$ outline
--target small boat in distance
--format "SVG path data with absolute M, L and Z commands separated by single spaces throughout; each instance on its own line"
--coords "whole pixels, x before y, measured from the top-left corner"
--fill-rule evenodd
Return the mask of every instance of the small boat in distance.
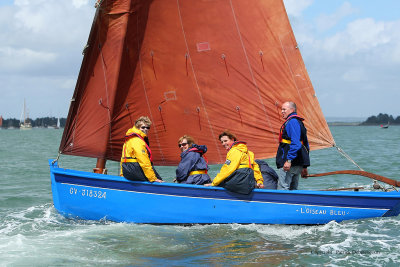
M 23 130 L 28 130 L 32 129 L 32 126 L 29 120 L 29 115 L 26 109 L 26 102 L 24 98 L 23 110 L 21 115 L 20 124 L 20 129 Z
M 56 126 L 54 126 L 54 129 L 60 129 L 60 117 L 59 119 L 58 117 Z
M 380 128 L 385 129 L 387 129 L 388 128 L 390 123 L 389 122 L 385 125 L 380 125 Z

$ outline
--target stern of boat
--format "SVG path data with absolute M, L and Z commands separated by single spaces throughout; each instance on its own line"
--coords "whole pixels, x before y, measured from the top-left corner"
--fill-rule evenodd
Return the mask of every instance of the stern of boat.
M 386 217 L 397 216 L 400 214 L 400 199 L 399 202 L 389 210 L 383 215 L 382 216 L 382 217 Z

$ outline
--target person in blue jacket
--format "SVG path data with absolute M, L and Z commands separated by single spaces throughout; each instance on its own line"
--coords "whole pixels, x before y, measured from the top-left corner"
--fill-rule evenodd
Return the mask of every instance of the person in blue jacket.
M 308 174 L 307 167 L 310 166 L 309 149 L 309 145 L 307 135 L 307 131 L 303 123 L 304 119 L 297 115 L 296 103 L 292 102 L 285 102 L 282 106 L 282 116 L 285 121 L 280 130 L 279 141 L 279 145 L 276 157 L 276 163 L 278 170 L 278 189 L 287 190 L 297 190 L 300 173 L 303 178 L 306 178 Z
M 204 145 L 198 145 L 194 143 L 194 140 L 191 136 L 185 135 L 178 139 L 178 146 L 181 151 L 181 160 L 176 171 L 176 180 L 180 183 L 192 184 L 201 185 L 211 183 L 211 179 L 207 173 L 208 171 L 208 164 L 203 156 L 207 151 L 207 147 Z

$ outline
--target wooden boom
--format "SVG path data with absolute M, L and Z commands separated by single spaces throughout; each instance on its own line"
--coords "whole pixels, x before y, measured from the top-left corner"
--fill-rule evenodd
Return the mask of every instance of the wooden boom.
M 376 180 L 380 181 L 385 183 L 396 187 L 400 187 L 400 181 L 394 180 L 383 176 L 368 172 L 364 171 L 356 170 L 339 170 L 341 171 L 336 171 L 323 173 L 315 174 L 310 174 L 306 177 L 317 177 L 330 175 L 343 174 L 347 174 L 363 176 Z

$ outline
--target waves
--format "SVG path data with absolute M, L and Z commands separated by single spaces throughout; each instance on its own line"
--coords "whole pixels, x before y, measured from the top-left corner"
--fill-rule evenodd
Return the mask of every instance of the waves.
M 61 132 L 35 129 L 29 133 L 9 130 L 0 132 L 1 147 L 0 154 L 3 161 L 0 165 L 0 266 L 15 266 L 94 265 L 98 266 L 157 265 L 172 265 L 176 266 L 197 265 L 218 265 L 319 266 L 397 266 L 400 262 L 400 251 L 398 239 L 400 235 L 400 217 L 368 219 L 338 223 L 334 222 L 318 226 L 258 225 L 225 224 L 182 226 L 166 225 L 162 226 L 116 223 L 105 221 L 86 221 L 66 218 L 58 214 L 52 204 L 50 183 L 47 159 L 56 154 Z M 398 148 L 387 143 L 395 136 L 400 136 L 400 127 L 392 127 L 385 132 L 369 128 L 365 131 L 364 127 L 334 127 L 333 133 L 338 144 L 367 170 L 393 178 L 400 173 L 399 165 L 391 166 L 387 163 L 399 156 Z M 325 178 L 311 178 L 299 181 L 301 189 L 315 189 L 335 187 L 371 186 L 372 180 L 350 176 L 333 176 Z M 345 160 L 328 150 L 312 152 L 312 172 L 321 172 L 352 168 Z M 63 167 L 70 165 L 78 166 L 78 169 L 89 170 L 96 162 L 91 159 L 69 158 L 61 162 Z M 156 167 L 166 176 L 173 174 L 175 169 L 171 167 Z M 212 166 L 213 176 L 218 170 L 219 166 Z M 28 149 L 32 149 L 28 154 L 23 152 Z M 117 172 L 117 163 L 114 171 Z

